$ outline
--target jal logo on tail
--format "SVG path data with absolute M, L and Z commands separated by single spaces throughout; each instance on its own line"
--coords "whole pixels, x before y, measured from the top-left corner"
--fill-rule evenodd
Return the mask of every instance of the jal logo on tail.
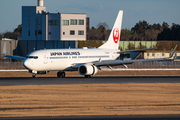
M 116 27 L 113 31 L 113 39 L 115 43 L 118 43 L 119 39 L 119 29 L 117 28 Z

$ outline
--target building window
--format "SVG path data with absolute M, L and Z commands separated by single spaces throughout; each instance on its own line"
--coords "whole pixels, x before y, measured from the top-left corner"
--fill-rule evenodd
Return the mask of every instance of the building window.
M 29 9 L 28 15 L 30 16 L 30 11 Z
M 30 31 L 29 29 L 28 34 L 30 37 Z
M 70 35 L 75 35 L 75 31 L 73 30 L 71 30 L 70 33 Z
M 37 36 L 37 30 L 35 30 L 35 36 Z
M 65 35 L 65 32 L 63 32 L 63 35 Z
M 64 25 L 69 25 L 69 20 L 63 20 L 62 23 Z
M 49 20 L 49 25 L 53 25 L 53 20 Z
M 35 20 L 35 26 L 37 26 L 37 20 Z
M 49 20 L 49 25 L 59 25 L 59 20 Z
M 77 20 L 73 19 L 70 20 L 70 25 L 77 25 Z
M 42 35 L 42 30 L 38 30 L 38 35 Z
M 30 27 L 30 21 L 29 19 L 28 24 Z
M 79 20 L 78 25 L 84 25 L 84 20 Z
M 162 56 L 164 56 L 164 53 L 162 53 Z
M 147 56 L 149 56 L 149 53 L 147 53 Z
M 38 25 L 41 25 L 41 20 L 38 20 Z
M 153 58 L 155 55 L 155 53 L 152 53 Z
M 78 35 L 84 35 L 84 31 L 78 31 Z
M 59 25 L 59 20 L 55 20 L 55 25 Z

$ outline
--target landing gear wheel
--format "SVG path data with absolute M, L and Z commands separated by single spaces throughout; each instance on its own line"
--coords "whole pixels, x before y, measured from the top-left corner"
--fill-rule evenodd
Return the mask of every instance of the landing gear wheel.
M 33 74 L 32 76 L 33 78 L 37 78 L 37 74 Z
M 61 77 L 61 72 L 57 72 L 57 77 Z
M 61 74 L 62 78 L 65 78 L 65 72 L 62 72 Z
M 64 78 L 65 76 L 65 72 L 63 72 L 59 71 L 58 73 L 57 71 L 57 77 L 61 77 Z
M 85 78 L 91 78 L 93 76 L 89 75 L 85 75 Z

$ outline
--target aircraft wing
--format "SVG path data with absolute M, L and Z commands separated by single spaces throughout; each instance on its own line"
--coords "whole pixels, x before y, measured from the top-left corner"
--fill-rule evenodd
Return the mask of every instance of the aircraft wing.
M 145 59 L 131 60 L 113 60 L 107 61 L 95 62 L 93 63 L 94 65 L 99 67 L 102 66 L 111 66 L 122 65 L 131 64 L 137 62 L 146 62 L 150 61 L 163 60 L 167 60 L 164 58 L 160 58 L 158 59 Z
M 122 65 L 131 64 L 137 62 L 144 62 L 153 61 L 164 60 L 168 60 L 173 57 L 174 54 L 177 47 L 177 44 L 176 46 L 170 56 L 171 57 L 166 58 L 162 58 L 152 59 L 144 59 L 130 60 L 110 60 L 100 61 L 96 61 L 91 63 L 87 63 L 90 64 L 94 65 L 98 67 L 103 66 L 111 66 Z M 81 65 L 88 64 L 86 63 L 77 63 L 76 65 L 76 63 L 72 65 L 71 68 L 77 68 L 81 66 Z
M 170 56 L 171 57 L 166 58 L 162 58 L 152 59 L 144 59 L 130 60 L 110 60 L 104 61 L 94 62 L 93 64 L 96 66 L 109 66 L 120 65 L 131 64 L 137 62 L 146 62 L 150 61 L 163 60 L 167 60 L 173 57 L 173 56 L 175 52 L 175 50 L 176 50 L 178 45 L 176 45 L 173 51 Z
M 25 60 L 26 58 L 25 57 L 15 56 L 11 55 L 7 55 L 6 50 L 6 41 L 4 44 L 3 54 L 5 58 L 6 57 L 19 60 Z
M 131 64 L 137 62 L 146 62 L 150 61 L 163 60 L 167 60 L 170 58 L 160 58 L 156 59 L 144 59 L 130 60 L 113 60 L 99 61 L 94 62 L 90 63 L 78 63 L 72 64 L 70 68 L 67 69 L 77 69 L 82 65 L 87 64 L 91 64 L 97 66 L 98 68 L 102 66 L 109 66 L 124 65 Z
M 27 58 L 18 56 L 8 55 L 4 55 L 4 57 L 6 57 L 19 60 L 25 60 Z

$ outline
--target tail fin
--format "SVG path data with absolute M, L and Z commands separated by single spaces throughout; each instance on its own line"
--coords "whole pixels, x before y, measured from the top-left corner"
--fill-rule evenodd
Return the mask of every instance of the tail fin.
M 101 49 L 118 49 L 119 45 L 119 42 L 121 30 L 122 20 L 123 16 L 123 12 L 124 11 L 120 10 L 117 17 L 112 30 L 111 31 L 110 35 L 106 43 L 99 47 Z

